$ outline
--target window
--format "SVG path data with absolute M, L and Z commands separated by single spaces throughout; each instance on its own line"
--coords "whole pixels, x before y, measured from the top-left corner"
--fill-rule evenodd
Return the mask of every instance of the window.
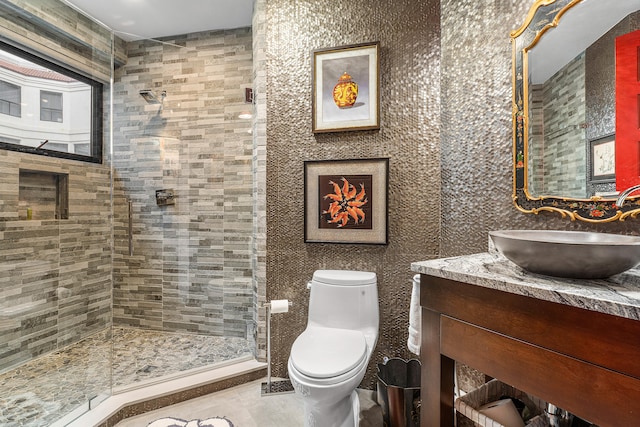
M 62 103 L 63 97 L 62 93 L 51 92 L 47 91 L 40 91 L 40 120 L 42 121 L 63 122 L 63 116 Z
M 0 81 L 0 113 L 12 116 L 19 117 L 21 116 L 21 87 L 5 81 Z
M 104 84 L 61 63 L 50 61 L 33 53 L 21 49 L 16 45 L 0 41 L 0 149 L 11 150 L 40 155 L 98 163 L 102 163 L 103 125 L 103 93 L 105 89 Z

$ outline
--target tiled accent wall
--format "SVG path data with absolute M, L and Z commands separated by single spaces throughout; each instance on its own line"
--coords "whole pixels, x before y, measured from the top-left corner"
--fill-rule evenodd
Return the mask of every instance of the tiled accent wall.
M 407 348 L 408 322 L 412 281 L 411 262 L 437 257 L 439 253 L 440 213 L 440 155 L 439 150 L 440 84 L 440 13 L 439 0 L 359 0 L 337 4 L 331 1 L 291 0 L 269 0 L 266 5 L 267 27 L 267 299 L 288 299 L 294 303 L 289 313 L 274 315 L 272 319 L 272 366 L 274 375 L 285 376 L 288 357 L 292 343 L 306 326 L 309 293 L 306 284 L 316 269 L 351 269 L 377 272 L 378 280 L 380 323 L 378 344 L 363 382 L 363 387 L 373 387 L 377 363 L 382 363 L 384 357 L 412 357 Z M 304 243 L 303 161 L 389 157 L 389 244 L 385 246 Z M 314 135 L 311 131 L 311 49 L 345 45 L 380 40 L 381 127 L 379 131 L 346 132 Z
M 544 130 L 543 179 L 543 187 L 540 194 L 572 196 L 578 198 L 586 198 L 586 179 L 576 179 L 576 177 L 586 177 L 586 164 L 587 142 L 585 136 L 586 119 L 585 114 L 585 55 L 581 54 L 569 63 L 554 75 L 545 83 L 543 91 Z
M 128 63 L 116 70 L 114 112 L 114 213 L 115 253 L 114 258 L 114 321 L 117 325 L 235 337 L 253 336 L 254 320 L 254 287 L 252 257 L 253 209 L 253 145 L 250 120 L 238 118 L 240 112 L 254 108 L 244 102 L 245 88 L 251 87 L 253 75 L 251 29 L 243 29 L 197 33 L 163 39 L 163 43 L 150 40 L 130 42 L 127 46 Z M 142 89 L 167 92 L 163 104 L 147 104 L 139 94 Z M 173 188 L 176 197 L 174 205 L 160 206 L 156 204 L 155 191 Z M 129 255 L 128 234 L 128 200 L 132 203 L 133 255 Z
M 448 256 L 476 253 L 487 249 L 488 231 L 497 228 L 525 228 L 528 220 L 543 222 L 540 216 L 528 217 L 516 211 L 511 200 L 513 186 L 512 139 L 512 95 L 511 84 L 512 48 L 508 33 L 521 25 L 533 1 L 442 0 L 442 117 L 442 218 L 441 255 Z
M 40 355 L 65 347 L 109 326 L 111 322 L 111 236 L 110 167 L 108 158 L 100 165 L 0 150 L 0 336 L 0 372 Z M 57 0 L 27 2 L 15 0 L 4 4 L 13 7 L 26 7 L 19 13 L 0 13 L 0 33 L 45 54 L 56 53 L 72 62 L 92 64 L 91 58 L 101 55 L 85 45 L 81 48 L 75 44 L 79 38 L 86 38 L 88 45 L 109 46 L 112 36 Z M 47 200 L 33 200 L 34 193 L 30 195 L 34 220 L 26 220 L 26 201 L 20 201 L 20 169 L 43 172 L 43 177 L 68 174 L 69 218 L 61 220 L 53 219 L 53 201 L 43 192 Z M 86 72 L 99 78 L 109 71 L 89 66 Z M 106 84 L 104 99 L 109 102 L 109 88 Z M 42 20 L 48 21 L 46 28 L 37 25 Z M 105 126 L 104 142 L 110 139 Z

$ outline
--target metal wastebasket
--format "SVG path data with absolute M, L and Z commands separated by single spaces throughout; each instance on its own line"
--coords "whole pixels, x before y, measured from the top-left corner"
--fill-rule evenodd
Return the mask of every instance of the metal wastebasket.
M 399 358 L 385 359 L 383 364 L 377 364 L 377 400 L 382 409 L 385 427 L 418 427 L 420 423 L 420 379 L 421 365 L 419 360 L 413 359 L 407 361 Z

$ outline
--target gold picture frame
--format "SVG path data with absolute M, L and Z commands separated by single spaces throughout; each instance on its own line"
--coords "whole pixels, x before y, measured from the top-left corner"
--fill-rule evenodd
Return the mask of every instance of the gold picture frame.
M 379 98 L 379 42 L 372 42 L 336 47 L 317 49 L 312 52 L 313 87 L 312 114 L 312 133 L 366 130 L 380 129 Z

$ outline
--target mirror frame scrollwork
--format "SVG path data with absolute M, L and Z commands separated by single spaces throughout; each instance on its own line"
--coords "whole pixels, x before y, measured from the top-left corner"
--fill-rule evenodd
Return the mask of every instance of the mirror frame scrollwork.
M 529 112 L 528 99 L 528 51 L 534 47 L 546 31 L 557 26 L 563 14 L 583 0 L 537 0 L 531 8 L 522 26 L 510 33 L 513 51 L 512 73 L 513 97 L 513 109 L 512 113 L 513 127 L 513 200 L 515 206 L 519 211 L 529 214 L 538 214 L 542 212 L 554 212 L 572 221 L 577 220 L 594 223 L 620 221 L 640 215 L 640 196 L 629 197 L 622 207 L 615 206 L 616 200 L 596 196 L 586 199 L 556 196 L 531 196 L 528 190 L 528 143 Z

